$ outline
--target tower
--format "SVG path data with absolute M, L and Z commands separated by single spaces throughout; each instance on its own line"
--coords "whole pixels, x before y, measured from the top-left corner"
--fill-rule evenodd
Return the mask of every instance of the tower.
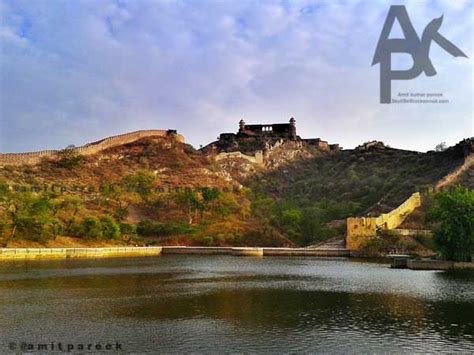
M 239 133 L 243 133 L 245 130 L 245 123 L 243 119 L 242 118 L 239 122 Z
M 292 140 L 296 140 L 297 136 L 296 135 L 296 122 L 295 118 L 291 117 L 289 122 L 290 122 L 289 134 L 289 138 Z

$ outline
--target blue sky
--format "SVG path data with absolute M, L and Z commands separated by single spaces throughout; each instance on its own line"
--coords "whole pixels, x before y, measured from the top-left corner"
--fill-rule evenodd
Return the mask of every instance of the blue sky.
M 195 148 L 214 140 L 220 132 L 234 132 L 241 117 L 248 123 L 286 122 L 292 116 L 296 117 L 298 132 L 302 137 L 319 137 L 349 148 L 369 140 L 378 139 L 394 147 L 427 151 L 443 140 L 450 144 L 474 135 L 473 81 L 474 35 L 474 2 L 469 0 L 411 1 L 244 1 L 216 0 L 170 1 L 138 0 L 14 1 L 0 0 L 0 152 L 9 152 L 61 148 L 71 144 L 79 145 L 108 136 L 140 129 L 177 128 Z M 439 75 L 428 78 L 422 75 L 415 80 L 392 82 L 392 96 L 399 92 L 440 92 L 451 101 L 447 104 L 379 104 L 379 66 L 371 66 L 373 55 L 388 10 L 391 4 L 405 4 L 418 36 L 432 19 L 445 15 L 439 32 L 466 53 L 470 58 L 453 58 L 433 42 L 430 57 Z M 397 61 L 402 69 L 407 59 L 400 57 Z

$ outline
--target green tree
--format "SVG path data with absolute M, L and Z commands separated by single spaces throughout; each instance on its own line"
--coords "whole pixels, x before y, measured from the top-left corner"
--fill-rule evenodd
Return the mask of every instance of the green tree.
M 220 195 L 215 204 L 213 204 L 212 212 L 221 218 L 225 218 L 230 217 L 233 213 L 241 210 L 241 207 L 235 198 L 234 194 L 229 193 L 225 193 Z
M 56 238 L 63 228 L 63 224 L 56 216 L 59 205 L 54 195 L 46 193 L 33 197 L 33 202 L 27 212 L 33 224 L 33 228 L 24 230 L 24 235 L 29 237 L 30 239 L 39 240 L 44 240 L 52 238 Z
M 302 214 L 300 210 L 296 208 L 292 208 L 282 211 L 281 223 L 284 231 L 292 240 L 298 239 L 301 233 Z
M 112 217 L 108 216 L 102 216 L 100 220 L 102 231 L 102 236 L 105 238 L 112 239 L 116 239 L 120 237 L 121 235 L 120 226 Z
M 0 203 L 1 207 L 4 212 L 4 216 L 2 219 L 3 229 L 8 231 L 7 240 L 11 240 L 17 235 L 26 239 L 39 240 L 43 240 L 55 237 L 61 232 L 63 227 L 62 223 L 56 216 L 58 209 L 58 204 L 53 195 L 44 193 L 39 195 L 28 192 L 16 192 L 3 190 L 0 193 Z
M 55 239 L 56 239 L 59 234 L 61 234 L 65 228 L 65 227 L 61 220 L 57 218 L 52 218 L 49 222 L 49 228 L 50 234 L 54 240 Z
M 442 142 L 438 144 L 435 147 L 435 151 L 438 152 L 442 152 L 446 150 L 447 149 L 447 145 L 446 142 Z
M 436 244 L 442 256 L 447 260 L 460 261 L 470 261 L 474 252 L 474 191 L 461 187 L 457 187 L 449 191 L 438 192 L 434 197 L 434 203 L 427 215 L 428 220 L 435 223 L 434 238 Z
M 202 203 L 198 194 L 191 190 L 184 190 L 186 191 L 181 191 L 177 193 L 176 198 L 178 205 L 182 207 L 185 213 L 188 225 L 192 225 L 198 215 L 198 213 L 202 208 Z
M 198 204 L 198 208 L 200 212 L 200 216 L 202 220 L 204 216 L 204 212 L 208 210 L 210 206 L 211 203 L 216 200 L 221 196 L 221 193 L 218 188 L 202 188 L 201 190 L 201 194 L 202 198 L 199 202 Z
M 5 204 L 9 221 L 10 229 L 8 237 L 9 240 L 14 238 L 18 233 L 27 236 L 29 232 L 33 232 L 35 228 L 33 216 L 31 214 L 31 207 L 34 202 L 33 194 L 20 192 L 21 193 L 11 193 L 6 199 Z
M 90 238 L 102 238 L 103 236 L 102 227 L 101 223 L 99 219 L 95 217 L 85 217 L 81 224 L 81 230 L 82 236 Z

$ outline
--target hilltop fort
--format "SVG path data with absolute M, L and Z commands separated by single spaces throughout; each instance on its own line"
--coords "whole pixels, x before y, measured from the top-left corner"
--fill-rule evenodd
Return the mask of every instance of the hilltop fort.
M 337 144 L 331 144 L 319 138 L 304 139 L 297 135 L 295 118 L 291 118 L 288 123 L 258 124 L 247 124 L 241 119 L 237 133 L 221 133 L 217 141 L 211 143 L 200 150 L 205 154 L 215 156 L 217 160 L 230 157 L 243 158 L 251 162 L 261 164 L 270 161 L 269 157 L 271 152 L 277 149 L 280 155 L 293 154 L 305 146 L 311 146 L 321 151 L 336 151 L 343 149 Z M 184 143 L 184 137 L 175 130 L 170 129 L 166 130 L 145 130 L 128 133 L 103 139 L 83 146 L 70 148 L 76 153 L 82 155 L 93 155 L 110 148 L 130 143 L 143 138 L 164 137 L 172 138 L 179 142 Z M 44 151 L 21 153 L 0 153 L 0 166 L 7 165 L 38 164 L 42 159 L 55 158 L 60 151 L 56 150 L 44 150 Z M 271 165 L 276 165 L 274 161 Z
M 337 144 L 330 144 L 326 141 L 316 138 L 304 139 L 298 136 L 296 128 L 296 120 L 292 117 L 288 123 L 258 124 L 247 124 L 243 119 L 239 123 L 238 133 L 221 133 L 218 139 L 201 149 L 207 153 L 214 152 L 218 154 L 223 153 L 240 152 L 246 154 L 256 155 L 261 154 L 265 156 L 271 149 L 284 143 L 289 143 L 288 148 L 300 147 L 304 145 L 308 145 L 313 146 L 322 151 L 337 151 L 343 149 Z

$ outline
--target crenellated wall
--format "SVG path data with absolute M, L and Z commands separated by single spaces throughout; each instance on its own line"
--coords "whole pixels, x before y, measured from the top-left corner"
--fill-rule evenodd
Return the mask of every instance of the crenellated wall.
M 151 137 L 172 137 L 179 142 L 184 143 L 184 137 L 173 130 L 142 130 L 114 136 L 78 147 L 72 149 L 80 155 L 90 155 L 95 154 L 109 148 L 130 143 L 142 138 Z M 20 153 L 0 153 L 0 165 L 11 165 L 36 164 L 46 157 L 53 157 L 60 151 L 56 150 L 43 150 L 43 151 Z
M 412 195 L 398 207 L 388 213 L 375 217 L 360 217 L 362 218 L 351 217 L 347 219 L 347 230 L 346 245 L 349 250 L 359 250 L 365 239 L 376 236 L 377 231 L 378 229 L 387 230 L 394 229 L 400 225 L 405 219 L 405 218 L 421 205 L 421 197 L 419 192 L 412 194 Z

